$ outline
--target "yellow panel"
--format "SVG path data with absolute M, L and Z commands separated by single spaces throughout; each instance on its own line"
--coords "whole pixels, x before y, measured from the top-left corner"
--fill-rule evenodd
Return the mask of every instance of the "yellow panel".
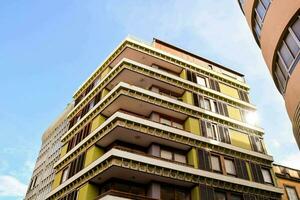
M 86 167 L 87 166 L 100 157 L 104 154 L 104 150 L 99 147 L 98 147 L 94 145 L 95 146 L 90 147 L 87 151 L 85 159 L 84 167 Z
M 184 123 L 184 128 L 185 130 L 197 135 L 200 135 L 200 133 L 199 120 L 195 118 L 189 117 L 188 117 Z
M 196 186 L 192 188 L 191 195 L 191 200 L 200 200 L 200 191 L 199 186 Z
M 251 176 L 251 171 L 249 162 L 246 162 L 246 165 L 247 171 L 250 181 L 253 181 L 252 174 Z
M 60 159 L 62 157 L 67 153 L 68 143 L 65 143 L 61 149 L 60 155 Z
M 182 97 L 183 102 L 186 103 L 193 105 L 194 104 L 193 101 L 193 96 L 191 92 L 187 91 L 186 90 Z
M 248 135 L 238 131 L 230 129 L 230 134 L 231 144 L 235 146 L 250 150 L 251 150 L 251 147 Z
M 101 99 L 105 97 L 109 92 L 110 91 L 104 88 L 101 92 Z
M 111 69 L 112 68 L 108 67 L 101 73 L 100 78 L 100 79 L 104 79 L 102 78 L 104 77 L 108 74 Z
M 183 79 L 187 79 L 187 77 L 186 70 L 184 68 L 180 74 L 180 77 Z
M 192 148 L 188 153 L 187 156 L 188 160 L 188 164 L 192 165 L 195 167 L 193 168 L 198 168 L 198 159 L 197 152 L 196 148 Z
M 227 106 L 228 112 L 230 118 L 235 119 L 237 120 L 242 121 L 241 114 L 239 109 L 231 106 Z
M 60 171 L 55 174 L 54 180 L 52 186 L 51 190 L 52 188 L 52 190 L 59 186 L 61 181 L 62 175 L 63 170 Z
M 219 83 L 220 89 L 221 92 L 232 97 L 237 98 L 239 99 L 238 90 L 234 88 L 221 83 Z
M 92 132 L 97 128 L 104 122 L 105 122 L 106 118 L 104 117 L 100 114 L 99 115 L 95 117 L 92 121 L 91 126 L 91 132 Z
M 78 196 L 77 200 L 91 200 L 96 198 L 99 194 L 99 188 L 95 185 L 90 183 L 86 183 L 84 186 L 79 189 Z

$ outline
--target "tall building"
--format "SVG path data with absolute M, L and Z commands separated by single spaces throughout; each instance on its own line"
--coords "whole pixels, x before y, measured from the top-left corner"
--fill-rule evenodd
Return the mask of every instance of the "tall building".
M 299 200 L 300 198 L 300 170 L 293 169 L 283 166 L 275 164 L 274 163 L 273 167 L 277 180 L 278 186 L 284 189 L 284 193 L 282 197 L 282 200 Z
M 25 200 L 40 200 L 45 199 L 46 195 L 51 191 L 51 187 L 53 183 L 54 179 L 55 171 L 53 167 L 55 162 L 57 162 L 60 156 L 60 149 L 62 145 L 61 140 L 62 135 L 66 133 L 68 130 L 69 121 L 67 119 L 67 115 L 73 109 L 73 104 L 69 104 L 65 109 L 61 115 L 51 124 L 45 132 L 42 137 L 42 143 L 41 147 L 35 166 L 32 176 L 25 198 Z
M 261 49 L 264 58 L 275 84 L 277 88 L 284 98 L 288 114 L 293 125 L 293 133 L 300 149 L 300 69 L 299 65 L 300 51 L 300 21 L 299 17 L 300 9 L 300 0 L 238 0 L 241 8 L 244 14 L 250 28 L 258 45 Z
M 47 199 L 74 200 L 107 200 L 111 199 L 126 200 L 130 199 L 145 200 L 159 199 L 164 200 L 253 200 L 278 200 L 283 192 L 277 185 L 272 167 L 273 157 L 267 154 L 263 140 L 263 129 L 251 123 L 250 116 L 257 108 L 249 102 L 249 87 L 245 82 L 243 75 L 211 61 L 156 39 L 151 44 L 131 38 L 126 38 L 79 88 L 73 95 L 75 106 L 68 116 L 70 123 L 69 130 L 62 138 L 61 158 L 54 165 L 56 172 L 51 192 L 47 195 Z

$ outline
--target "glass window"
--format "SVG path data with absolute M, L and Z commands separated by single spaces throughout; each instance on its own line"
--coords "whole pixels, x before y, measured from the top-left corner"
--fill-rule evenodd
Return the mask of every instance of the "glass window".
M 264 182 L 267 183 L 272 183 L 272 180 L 270 172 L 268 169 L 262 169 L 264 168 L 261 169 L 263 176 Z
M 211 123 L 206 123 L 207 125 L 207 137 L 209 138 L 213 138 L 213 129 L 211 125 Z
M 242 195 L 235 194 L 231 194 L 231 200 L 242 200 Z
M 172 160 L 172 152 L 165 150 L 161 150 L 161 157 L 167 159 Z
M 174 153 L 174 160 L 178 162 L 185 163 L 186 163 L 186 159 L 185 155 L 180 154 L 176 153 Z
M 227 158 L 224 159 L 225 165 L 226 173 L 232 175 L 236 175 L 236 171 L 234 161 L 231 159 L 225 159 Z
M 293 55 L 294 59 L 295 58 L 299 51 L 299 47 L 297 43 L 291 34 L 292 33 L 290 33 L 286 36 L 285 41 L 289 49 Z
M 287 67 L 289 69 L 292 62 L 293 62 L 293 58 L 291 53 L 285 44 L 284 42 L 283 44 L 279 50 L 280 55 Z
M 218 106 L 216 101 L 213 101 L 212 107 L 212 111 L 218 113 Z
M 206 83 L 205 78 L 197 76 L 196 80 L 197 78 L 197 84 L 201 85 L 206 87 Z
M 220 162 L 220 158 L 217 156 L 212 155 L 211 158 L 212 170 L 217 171 L 221 172 L 219 171 L 221 171 Z
M 290 200 L 299 200 L 297 193 L 295 189 L 296 188 L 290 187 L 285 187 L 287 194 L 287 195 L 289 199 Z
M 299 17 L 296 22 L 292 25 L 292 29 L 295 35 L 297 36 L 298 40 L 300 40 L 300 22 Z
M 179 129 L 183 129 L 183 125 L 176 122 L 174 122 L 173 121 L 172 126 Z
M 204 108 L 207 110 L 211 110 L 210 104 L 210 100 L 208 99 L 204 99 Z
M 226 193 L 224 192 L 215 191 L 215 200 L 226 200 L 227 198 L 226 197 Z
M 258 2 L 256 9 L 259 16 L 263 21 L 266 11 L 266 10 L 262 3 L 260 2 Z
M 69 172 L 70 167 L 68 167 L 64 169 L 63 172 L 62 176 L 61 183 L 65 182 L 68 178 Z
M 169 120 L 164 118 L 160 118 L 160 122 L 163 124 L 171 126 L 172 122 Z
M 270 2 L 270 0 L 261 0 L 262 4 L 264 5 L 265 9 L 268 9 Z

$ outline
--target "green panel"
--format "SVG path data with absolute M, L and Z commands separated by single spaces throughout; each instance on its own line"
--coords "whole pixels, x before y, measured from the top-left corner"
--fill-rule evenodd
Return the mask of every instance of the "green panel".
M 182 97 L 183 102 L 187 103 L 188 104 L 194 105 L 193 96 L 191 92 L 187 91 L 186 90 Z
M 99 190 L 97 186 L 90 183 L 86 183 L 84 186 L 79 189 L 78 197 L 77 200 L 92 200 L 96 198 L 99 194 Z
M 193 168 L 198 168 L 199 164 L 198 166 L 198 162 L 197 149 L 195 148 L 191 148 L 191 149 L 188 153 L 187 158 L 188 156 L 188 164 L 192 165 L 195 167 Z
M 100 157 L 104 154 L 104 150 L 99 147 L 98 148 L 95 144 L 94 146 L 90 147 L 87 151 L 85 159 L 84 167 L 86 167 L 94 161 Z
M 59 186 L 61 181 L 62 175 L 63 170 L 62 172 L 62 170 L 58 172 L 55 174 L 54 180 L 52 186 L 51 190 L 52 188 L 52 190 Z
M 200 194 L 199 189 L 200 191 L 199 186 L 194 186 L 196 187 L 192 188 L 191 193 L 191 200 L 200 200 Z
M 248 150 L 252 150 L 251 149 L 250 141 L 248 135 L 238 131 L 230 129 L 230 134 L 231 144 L 235 146 L 243 148 Z
M 184 68 L 180 74 L 180 77 L 183 79 L 187 79 L 187 74 L 185 69 Z
M 67 152 L 68 147 L 68 143 L 65 143 L 61 149 L 60 156 L 60 158 L 64 156 Z
M 195 118 L 189 117 L 188 117 L 184 123 L 184 128 L 185 130 L 197 135 L 200 135 L 200 131 L 199 120 Z
M 107 67 L 101 74 L 100 76 L 101 80 L 108 74 L 111 69 L 110 67 Z
M 97 128 L 104 122 L 105 122 L 106 118 L 100 114 L 99 115 L 95 117 L 92 121 L 91 126 L 91 132 L 92 132 Z
M 104 88 L 101 92 L 101 99 L 105 97 L 109 92 L 110 91 Z

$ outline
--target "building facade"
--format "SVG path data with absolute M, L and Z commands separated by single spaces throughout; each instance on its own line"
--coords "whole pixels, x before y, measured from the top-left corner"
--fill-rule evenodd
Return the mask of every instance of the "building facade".
M 54 179 L 55 171 L 53 166 L 55 162 L 57 162 L 60 156 L 60 149 L 62 145 L 61 141 L 61 137 L 68 131 L 69 122 L 67 118 L 68 113 L 72 110 L 74 104 L 69 104 L 65 109 L 63 113 L 57 118 L 45 132 L 42 137 L 42 143 L 41 147 L 35 166 L 30 183 L 28 187 L 26 195 L 24 200 L 40 200 L 45 199 L 46 195 L 51 191 L 51 187 L 53 183 Z
M 266 151 L 263 139 L 263 129 L 248 122 L 248 116 L 257 109 L 248 99 L 249 87 L 245 82 L 243 75 L 206 59 L 156 39 L 151 44 L 132 38 L 126 38 L 79 88 L 73 95 L 75 106 L 68 116 L 70 123 L 69 130 L 62 138 L 61 158 L 54 165 L 56 172 L 52 188 L 46 199 L 77 200 L 107 200 L 111 199 L 126 200 L 130 199 L 151 200 L 157 199 L 166 200 L 268 200 L 278 200 L 283 192 L 277 185 L 272 165 L 273 159 Z
M 282 200 L 300 200 L 300 171 L 295 169 L 293 169 L 283 166 L 275 164 L 274 163 L 273 167 L 277 180 L 278 186 L 282 188 L 284 191 L 284 193 L 282 197 Z
M 300 149 L 300 146 L 300 77 L 300 69 L 299 65 L 300 51 L 300 17 L 299 19 L 300 4 L 300 0 L 238 0 L 241 8 L 244 14 L 257 43 L 261 49 L 264 58 L 277 88 L 284 98 L 288 114 L 293 125 L 294 135 Z

